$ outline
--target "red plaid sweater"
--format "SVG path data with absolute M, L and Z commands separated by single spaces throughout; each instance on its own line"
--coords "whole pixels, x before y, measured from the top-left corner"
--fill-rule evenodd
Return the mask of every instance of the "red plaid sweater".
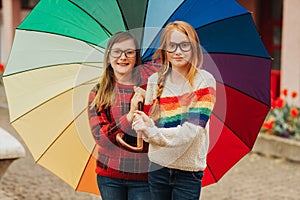
M 148 148 L 148 143 L 144 143 L 144 149 L 141 153 L 130 152 L 120 147 L 116 141 L 116 135 L 121 132 L 125 133 L 125 141 L 130 144 L 135 145 L 136 141 L 136 134 L 131 127 L 131 123 L 127 120 L 126 116 L 130 109 L 130 101 L 134 93 L 133 85 L 124 85 L 117 83 L 116 86 L 116 101 L 110 109 L 98 111 L 93 107 L 89 106 L 89 119 L 91 130 L 98 147 L 98 156 L 96 169 L 96 173 L 103 176 L 128 180 L 147 180 L 148 162 L 148 158 L 147 154 Z M 89 104 L 90 106 L 95 97 L 97 92 L 97 86 L 90 92 L 89 99 Z M 145 89 L 145 85 L 141 87 Z

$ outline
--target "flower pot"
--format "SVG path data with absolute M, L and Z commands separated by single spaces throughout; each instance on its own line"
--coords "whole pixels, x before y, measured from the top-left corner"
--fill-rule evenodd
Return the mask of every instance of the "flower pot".
M 293 161 L 300 162 L 300 142 L 295 140 L 283 138 L 277 136 L 260 133 L 258 137 L 252 150 L 254 152 L 269 155 L 276 157 L 284 158 Z

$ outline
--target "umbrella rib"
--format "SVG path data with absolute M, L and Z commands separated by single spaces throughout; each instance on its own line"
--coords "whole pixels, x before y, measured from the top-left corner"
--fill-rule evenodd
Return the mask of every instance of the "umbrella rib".
M 102 49 L 96 48 L 96 46 L 93 45 L 89 43 L 86 44 L 92 48 L 98 51 L 98 52 L 100 52 L 104 54 L 105 52 Z M 98 46 L 97 47 L 98 47 Z
M 95 144 L 91 154 L 90 155 L 88 160 L 82 172 L 77 185 L 75 189 L 76 190 L 78 190 L 79 185 L 81 180 L 82 180 L 84 171 L 87 169 L 88 162 L 89 162 L 92 156 L 94 151 L 95 151 L 97 144 Z
M 251 151 L 251 148 L 241 137 L 237 135 L 235 131 L 223 120 L 214 112 L 211 113 L 226 126 L 235 136 L 239 138 L 239 140 L 245 144 L 245 146 L 247 146 Z M 259 102 L 264 105 L 268 107 L 269 107 L 271 106 L 265 103 L 260 100 L 253 97 L 240 90 L 229 85 L 219 81 L 217 81 L 217 82 L 235 90 L 242 94 L 251 98 L 258 102 Z
M 260 101 L 262 100 L 257 99 L 242 91 L 227 84 L 223 82 L 217 81 L 217 80 L 215 81 L 221 84 L 234 90 L 240 92 L 238 93 L 242 93 L 242 94 L 251 98 L 254 99 L 254 100 L 259 102 L 267 106 L 268 107 L 270 107 L 270 105 L 265 103 L 265 102 Z
M 244 14 L 237 15 L 230 17 L 222 19 L 215 21 L 212 22 L 198 27 L 194 27 L 195 29 L 196 30 L 200 28 L 202 28 L 209 25 L 220 22 L 221 21 L 233 18 L 238 17 L 249 14 L 251 15 L 252 14 L 248 12 L 246 13 L 242 13 Z M 185 2 L 184 0 L 174 11 L 169 17 L 163 25 L 162 27 L 164 27 L 168 22 L 169 24 L 169 21 L 178 10 Z M 149 46 L 152 46 L 154 41 L 156 40 L 154 38 Z
M 144 17 L 143 22 L 143 27 L 145 27 L 146 17 L 147 16 L 148 8 L 149 0 L 148 0 L 146 4 L 146 8 Z M 143 29 L 143 33 L 141 37 L 141 41 L 140 48 L 142 48 L 144 39 L 144 36 L 145 28 Z
M 213 177 L 215 182 L 218 182 L 218 180 L 215 176 L 212 169 L 211 168 L 207 162 L 207 167 L 211 173 Z
M 165 27 L 168 22 L 169 24 L 169 21 L 171 18 L 178 10 L 184 3 L 186 1 L 181 1 L 183 2 L 179 5 L 178 6 L 173 12 L 165 21 L 165 23 L 161 26 L 164 27 Z M 160 35 L 158 34 L 157 34 L 152 41 L 149 46 L 150 48 L 156 40 L 155 39 Z
M 84 83 L 80 84 L 75 87 L 73 87 L 67 90 L 56 95 L 44 102 L 35 107 L 34 107 L 20 116 L 18 117 L 14 120 L 10 122 L 12 124 L 13 123 L 27 114 L 39 107 L 45 104 L 53 99 L 54 99 L 59 96 L 70 91 L 71 90 L 72 90 L 83 85 L 86 85 L 87 83 L 91 84 L 93 80 L 94 81 L 95 81 L 99 78 L 94 78 L 92 79 L 91 79 L 87 81 Z
M 19 74 L 19 73 L 30 72 L 28 71 L 33 71 L 46 68 L 55 66 L 64 65 L 71 65 L 75 64 L 84 65 L 86 66 L 93 67 L 97 68 L 98 67 L 90 64 L 86 64 L 89 63 L 96 63 L 94 62 L 65 62 L 67 63 L 62 63 L 50 65 L 43 65 L 43 66 L 32 69 L 28 69 L 26 70 L 20 71 L 13 73 L 3 75 L 3 77 L 7 77 Z
M 227 55 L 225 54 L 230 55 L 235 55 L 246 56 L 251 57 L 264 59 L 269 60 L 269 59 L 274 60 L 274 58 L 270 57 L 259 56 L 257 55 L 252 55 L 239 53 L 233 52 L 235 53 L 225 52 L 220 52 L 222 51 L 218 52 L 214 52 L 210 51 L 212 52 L 207 51 L 207 53 L 206 52 L 202 54 L 221 54 Z
M 124 14 L 121 8 L 120 4 L 118 0 L 115 0 L 117 4 L 121 14 L 124 24 L 127 30 L 128 30 L 128 25 L 126 20 L 125 19 Z
M 172 18 L 170 17 L 173 17 L 176 12 L 177 14 L 177 12 L 180 8 L 185 2 L 186 1 L 181 1 L 183 2 L 179 5 L 178 6 L 169 17 L 164 24 L 163 27 L 168 23 L 170 22 L 168 21 Z
M 145 27 L 146 17 L 147 17 L 148 9 L 149 0 L 147 0 L 146 4 L 146 8 L 144 17 L 143 22 L 143 27 Z
M 86 43 L 90 43 L 92 42 L 85 40 L 81 38 L 72 36 L 66 35 L 59 33 L 49 32 L 51 31 L 39 30 L 29 29 L 19 28 L 19 27 L 15 29 L 20 30 L 28 31 L 37 32 L 50 34 L 57 35 L 70 38 L 78 40 Z M 91 43 L 98 46 L 100 45 L 98 44 Z M 110 35 L 107 36 L 110 37 Z
M 81 7 L 76 3 L 71 0 L 68 0 L 68 1 L 77 7 L 89 16 L 98 23 L 100 27 L 102 27 L 105 31 L 107 35 L 107 36 L 111 36 L 112 34 L 108 29 L 95 18 L 87 12 Z
M 38 163 L 39 161 L 51 147 L 51 145 L 52 147 L 55 143 L 63 134 L 71 125 L 87 108 L 87 107 L 84 109 L 74 118 L 73 119 L 66 127 L 62 132 L 61 130 L 61 132 L 45 150 L 35 162 Z
M 222 21 L 229 20 L 230 19 L 239 17 L 245 15 L 250 15 L 250 17 L 252 17 L 250 12 L 246 12 L 248 13 L 245 13 L 229 17 L 217 20 L 207 24 L 197 27 L 194 28 L 196 29 L 203 28 L 203 27 L 211 25 Z
M 219 120 L 222 122 L 223 122 L 224 125 L 229 129 L 230 129 L 231 132 L 238 138 L 239 138 L 242 143 L 249 148 L 250 151 L 251 149 L 251 148 L 241 137 L 237 135 L 235 131 L 224 121 L 215 113 L 213 112 L 212 114 Z

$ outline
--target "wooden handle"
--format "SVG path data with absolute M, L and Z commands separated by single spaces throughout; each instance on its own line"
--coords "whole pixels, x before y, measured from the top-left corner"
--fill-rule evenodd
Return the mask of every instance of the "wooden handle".
M 118 133 L 116 137 L 116 141 L 117 141 L 119 145 L 126 149 L 130 151 L 137 152 L 141 152 L 143 149 L 143 140 L 141 136 L 141 134 L 140 136 L 138 132 L 137 135 L 137 145 L 136 147 L 131 145 L 127 143 L 123 140 L 124 136 L 124 133 Z
M 118 133 L 116 137 L 116 141 L 117 141 L 119 145 L 126 149 L 130 151 L 137 152 L 141 152 L 143 149 L 143 143 L 142 134 L 138 132 L 137 133 L 137 145 L 136 147 L 131 145 L 127 143 L 123 140 L 124 136 L 124 133 Z M 138 110 L 142 111 L 143 109 L 143 102 L 139 102 L 138 105 Z
M 141 111 L 143 110 L 143 102 L 138 102 L 138 110 Z

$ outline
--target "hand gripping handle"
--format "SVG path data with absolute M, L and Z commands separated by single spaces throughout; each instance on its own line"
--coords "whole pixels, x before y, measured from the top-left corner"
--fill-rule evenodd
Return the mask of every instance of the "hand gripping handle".
M 124 136 L 124 133 L 118 133 L 116 137 L 116 141 L 117 141 L 119 145 L 126 149 L 130 151 L 137 152 L 141 152 L 143 149 L 143 143 L 142 134 L 138 132 L 137 133 L 137 146 L 133 146 L 127 143 L 123 140 Z M 138 110 L 142 111 L 143 109 L 143 104 L 144 103 L 140 102 L 138 104 Z

